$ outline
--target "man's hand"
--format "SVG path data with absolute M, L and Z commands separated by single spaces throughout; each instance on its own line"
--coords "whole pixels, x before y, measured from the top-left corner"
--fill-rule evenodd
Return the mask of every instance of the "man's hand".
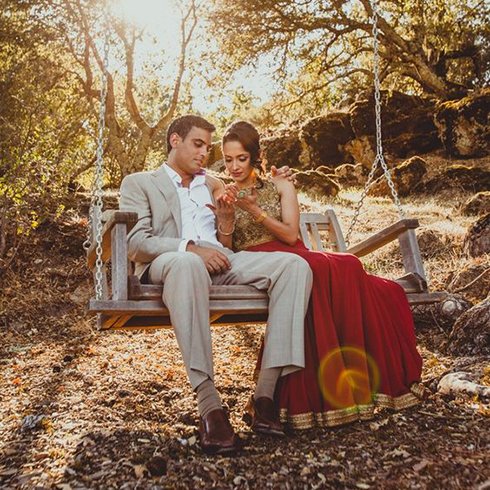
M 274 166 L 271 166 L 271 176 L 273 179 L 276 178 L 285 178 L 290 181 L 295 185 L 297 184 L 296 178 L 293 173 L 291 168 L 287 166 L 282 166 L 282 167 L 278 169 Z
M 235 221 L 235 207 L 233 203 L 234 201 L 227 194 L 223 194 L 216 199 L 216 206 L 210 204 L 206 204 L 207 207 L 212 210 L 216 217 L 218 223 L 223 224 L 233 225 Z
M 200 257 L 203 261 L 206 267 L 207 271 L 211 274 L 219 274 L 225 272 L 231 268 L 231 264 L 228 258 L 225 254 L 214 248 L 204 247 L 189 243 L 186 250 L 194 253 Z

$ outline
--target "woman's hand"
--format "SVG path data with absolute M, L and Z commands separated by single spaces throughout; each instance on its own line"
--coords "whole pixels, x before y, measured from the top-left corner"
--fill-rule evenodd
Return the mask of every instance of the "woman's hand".
M 225 186 L 225 194 L 223 194 L 223 199 L 227 202 L 232 203 L 241 209 L 251 214 L 255 217 L 259 216 L 262 211 L 257 204 L 257 193 L 255 187 L 240 190 L 235 184 L 229 184 Z
M 253 187 L 249 189 L 244 189 L 238 192 L 237 196 L 236 205 L 243 210 L 255 216 L 260 214 L 261 210 L 257 204 L 257 194 L 256 189 Z

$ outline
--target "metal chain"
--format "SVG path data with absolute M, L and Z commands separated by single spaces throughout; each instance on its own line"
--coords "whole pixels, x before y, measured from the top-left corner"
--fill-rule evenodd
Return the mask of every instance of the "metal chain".
M 375 118 L 376 134 L 376 155 L 365 186 L 355 209 L 354 214 L 345 238 L 346 244 L 349 245 L 349 240 L 352 232 L 358 220 L 361 209 L 370 187 L 373 182 L 375 173 L 380 163 L 382 168 L 393 198 L 394 202 L 398 209 L 400 218 L 405 218 L 405 214 L 400 202 L 395 186 L 392 179 L 390 170 L 387 165 L 383 155 L 382 138 L 381 105 L 381 83 L 379 77 L 379 67 L 380 63 L 378 33 L 378 17 L 376 0 L 370 0 L 372 12 L 373 56 L 374 88 Z
M 88 250 L 95 238 L 96 250 L 95 275 L 95 295 L 97 300 L 102 300 L 103 294 L 102 228 L 103 190 L 102 191 L 104 172 L 104 136 L 108 74 L 109 46 L 109 36 L 106 34 L 104 42 L 104 52 L 102 76 L 102 85 L 100 97 L 100 102 L 98 122 L 98 131 L 96 157 L 96 163 L 89 214 L 89 224 L 87 232 L 87 239 L 83 245 L 84 249 Z

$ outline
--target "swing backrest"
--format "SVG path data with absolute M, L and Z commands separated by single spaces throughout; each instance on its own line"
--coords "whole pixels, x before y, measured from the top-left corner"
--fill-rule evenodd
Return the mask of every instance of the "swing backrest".
M 329 208 L 324 214 L 316 213 L 300 213 L 300 230 L 301 238 L 307 247 L 312 250 L 323 251 L 346 252 L 346 245 L 343 234 L 336 216 L 334 210 Z M 326 232 L 326 237 L 323 238 L 321 232 Z

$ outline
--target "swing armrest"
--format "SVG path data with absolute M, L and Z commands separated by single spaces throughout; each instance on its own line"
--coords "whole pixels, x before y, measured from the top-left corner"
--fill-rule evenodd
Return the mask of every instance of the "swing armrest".
M 104 212 L 104 217 L 108 217 L 104 225 L 102 231 L 102 261 L 106 262 L 111 258 L 112 246 L 112 232 L 118 224 L 126 224 L 126 235 L 134 226 L 138 219 L 138 214 L 134 212 L 128 212 L 111 210 Z M 96 258 L 96 244 L 94 241 L 91 245 L 87 253 L 87 260 L 89 268 L 91 269 L 95 266 Z
M 416 229 L 419 225 L 418 219 L 402 219 L 396 223 L 382 230 L 374 235 L 347 249 L 346 252 L 361 257 L 366 255 L 378 249 L 396 239 L 403 233 L 411 229 Z

